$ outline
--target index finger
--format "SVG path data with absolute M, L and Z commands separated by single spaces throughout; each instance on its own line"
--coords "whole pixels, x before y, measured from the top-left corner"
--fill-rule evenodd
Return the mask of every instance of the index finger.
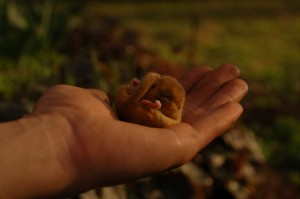
M 235 102 L 229 102 L 209 112 L 203 116 L 203 114 L 199 112 L 192 115 L 190 119 L 187 119 L 182 123 L 168 127 L 169 128 L 176 132 L 177 139 L 180 140 L 179 151 L 183 151 L 182 157 L 188 162 L 195 154 L 201 150 L 214 139 L 222 134 L 235 123 L 243 112 L 243 108 L 239 103 Z M 192 128 L 186 128 L 189 124 Z

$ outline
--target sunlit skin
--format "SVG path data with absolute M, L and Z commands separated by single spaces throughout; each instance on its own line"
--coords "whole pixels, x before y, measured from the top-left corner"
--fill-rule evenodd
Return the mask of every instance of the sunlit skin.
M 118 92 L 116 99 L 116 108 L 118 116 L 122 120 L 152 127 L 165 127 L 180 123 L 181 121 L 185 97 L 185 91 L 181 84 L 174 78 L 169 76 L 163 76 L 157 73 L 150 72 L 143 77 L 141 81 L 134 79 L 127 85 L 123 85 Z
M 109 105 L 107 96 L 102 90 L 86 89 L 63 85 L 59 85 L 51 88 L 38 100 L 32 113 L 19 120 L 0 124 L 0 198 L 46 198 L 73 195 L 98 186 L 112 185 L 126 182 L 161 172 L 184 164 L 192 159 L 197 152 L 235 123 L 243 111 L 239 102 L 248 90 L 247 84 L 239 78 L 239 71 L 235 66 L 227 64 L 213 70 L 208 67 L 197 68 L 183 76 L 180 81 L 186 91 L 186 100 L 181 123 L 164 128 L 153 128 L 126 122 L 118 120 Z

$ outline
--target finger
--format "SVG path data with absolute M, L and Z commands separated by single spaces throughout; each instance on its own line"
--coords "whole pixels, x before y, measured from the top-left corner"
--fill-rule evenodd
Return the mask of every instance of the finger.
M 243 112 L 243 108 L 242 107 L 239 103 L 235 102 L 228 102 L 212 112 L 211 113 L 211 114 L 202 121 L 202 117 L 200 121 L 198 120 L 195 124 L 196 129 L 200 132 L 200 138 L 198 138 L 202 140 L 202 143 L 200 143 L 200 148 L 202 148 L 212 141 L 214 139 L 219 136 L 223 133 L 235 123 Z
M 201 80 L 208 72 L 212 71 L 213 70 L 209 67 L 207 66 L 203 66 L 194 69 L 183 76 L 179 80 L 182 85 L 187 93 L 191 90 L 193 86 L 197 84 L 197 82 Z
M 233 80 L 232 80 L 226 84 L 216 93 L 207 101 L 201 106 L 205 108 L 205 109 L 210 110 L 216 109 L 218 107 L 231 101 L 235 101 L 238 102 L 244 97 L 248 90 L 248 86 L 246 82 L 240 79 L 235 79 Z
M 96 89 L 87 89 L 93 96 L 101 100 L 107 102 L 105 103 L 109 104 L 109 100 L 108 96 L 104 91 Z
M 242 113 L 243 109 L 241 105 L 239 103 L 235 102 L 229 102 L 225 104 L 212 111 L 204 117 L 203 116 L 200 112 L 199 116 L 195 115 L 193 117 L 188 123 L 190 123 L 199 133 L 199 150 L 206 146 L 209 143 L 214 139 L 223 133 L 235 123 L 238 119 Z
M 186 103 L 189 107 L 188 106 L 189 110 L 193 110 L 197 108 L 201 105 L 206 101 L 227 82 L 234 79 L 238 77 L 240 73 L 238 68 L 234 65 L 230 64 L 224 64 L 218 68 L 208 74 L 195 86 L 192 89 L 188 94 L 186 99 Z
M 243 111 L 242 107 L 239 103 L 235 102 L 229 102 L 210 112 L 204 116 L 200 113 L 197 115 L 190 116 L 190 120 L 185 120 L 184 122 L 177 125 L 169 126 L 168 128 L 173 130 L 176 134 L 176 138 L 178 139 L 179 145 L 176 152 L 181 158 L 179 164 L 183 164 L 193 158 L 195 154 L 199 152 L 202 149 L 214 139 L 223 133 L 235 123 L 238 119 Z

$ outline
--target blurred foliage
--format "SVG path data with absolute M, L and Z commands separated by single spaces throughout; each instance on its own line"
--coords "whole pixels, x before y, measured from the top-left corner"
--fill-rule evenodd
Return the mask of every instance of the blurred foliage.
M 63 55 L 57 52 L 56 45 L 61 35 L 65 30 L 63 21 L 68 19 L 70 13 L 65 13 L 64 17 L 60 18 L 61 12 L 54 13 L 55 8 L 53 1 L 32 1 L 31 3 L 20 1 L 8 1 L 2 0 L 0 6 L 1 13 L 0 18 L 1 25 L 0 34 L 0 67 L 1 71 L 0 76 L 0 98 L 12 100 L 26 94 L 24 92 L 30 83 L 44 83 L 48 81 L 52 83 L 51 78 L 57 69 L 66 59 Z
M 241 121 L 253 130 L 257 136 L 270 165 L 279 171 L 297 186 L 300 186 L 300 159 L 297 153 L 300 149 L 300 120 L 300 36 L 300 3 L 295 0 L 261 1 L 257 0 L 237 1 L 233 0 L 225 1 L 164 1 L 160 2 L 146 1 L 77 1 L 33 0 L 24 2 L 19 0 L 0 0 L 0 121 L 15 119 L 31 109 L 35 101 L 49 86 L 59 83 L 63 83 L 86 87 L 95 87 L 103 89 L 113 98 L 115 91 L 121 83 L 126 82 L 134 76 L 139 76 L 149 69 L 178 76 L 185 70 L 200 65 L 210 65 L 215 67 L 223 63 L 235 63 L 241 68 L 242 77 L 249 83 L 250 91 L 244 102 L 245 113 Z M 14 110 L 17 116 L 12 116 L 8 109 Z M 216 177 L 210 170 L 209 175 Z
M 281 168 L 285 168 L 285 165 L 289 165 L 289 169 L 296 172 L 300 167 L 300 158 L 298 154 L 300 150 L 300 120 L 298 119 L 286 116 L 280 116 L 276 118 L 274 126 L 270 129 L 270 133 L 264 135 L 265 137 L 264 141 L 263 146 L 265 146 L 266 150 L 273 149 L 266 154 L 269 159 L 271 163 Z

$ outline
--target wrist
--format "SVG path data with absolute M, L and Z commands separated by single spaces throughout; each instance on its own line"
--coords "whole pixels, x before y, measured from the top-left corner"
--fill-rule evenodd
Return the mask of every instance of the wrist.
M 33 115 L 29 115 L 21 119 L 12 122 L 0 124 L 0 157 L 1 161 L 0 170 L 0 198 L 21 198 L 40 197 L 46 194 L 57 193 L 71 180 L 74 175 L 74 171 L 68 143 L 72 132 L 68 121 L 60 114 L 50 113 L 52 114 Z

